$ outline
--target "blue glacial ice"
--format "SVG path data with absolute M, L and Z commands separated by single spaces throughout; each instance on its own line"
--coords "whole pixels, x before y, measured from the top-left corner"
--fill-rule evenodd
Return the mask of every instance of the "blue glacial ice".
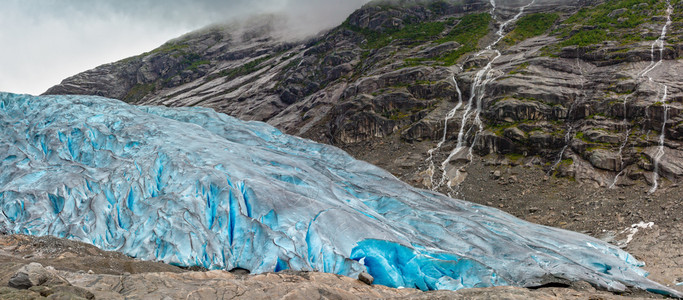
M 552 278 L 587 281 L 596 286 L 616 291 L 631 287 L 680 296 L 674 291 L 647 279 L 639 261 L 618 248 L 582 234 L 528 223 L 498 210 L 409 186 L 382 169 L 354 159 L 340 149 L 284 134 L 265 123 L 243 121 L 203 108 L 173 108 L 134 106 L 107 98 L 78 96 L 34 96 L 0 93 L 0 230 L 9 233 L 57 236 L 90 243 L 106 250 L 115 250 L 140 259 L 157 260 L 181 266 L 199 265 L 212 269 L 242 267 L 256 273 L 290 269 L 328 272 L 355 277 L 362 271 L 370 272 L 376 283 L 394 287 L 416 287 L 424 290 L 498 286 L 502 285 L 537 286 Z

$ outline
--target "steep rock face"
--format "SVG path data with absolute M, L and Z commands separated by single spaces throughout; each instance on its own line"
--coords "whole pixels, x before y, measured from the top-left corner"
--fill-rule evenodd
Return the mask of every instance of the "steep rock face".
M 76 94 L 99 95 L 123 100 L 132 103 L 153 103 L 171 106 L 188 106 L 199 105 L 211 107 L 250 119 L 267 119 L 287 105 L 287 98 L 279 99 L 270 94 L 270 90 L 262 85 L 269 83 L 269 79 L 262 76 L 264 72 L 276 68 L 270 73 L 283 72 L 282 68 L 296 58 L 290 56 L 305 46 L 285 43 L 275 39 L 277 26 L 281 25 L 278 19 L 270 19 L 263 17 L 244 24 L 223 25 L 211 27 L 183 36 L 149 52 L 114 63 L 102 66 L 66 79 L 63 83 L 48 90 L 45 94 Z
M 344 24 L 308 41 L 285 43 L 272 33 L 273 21 L 229 30 L 220 26 L 179 38 L 151 52 L 76 75 L 49 90 L 49 94 L 98 94 L 135 103 L 174 106 L 204 105 L 243 119 L 267 121 L 286 132 L 341 146 L 353 154 L 384 167 L 415 185 L 449 191 L 462 177 L 471 155 L 494 155 L 522 163 L 518 155 L 530 157 L 524 161 L 540 165 L 545 172 L 603 185 L 628 185 L 643 180 L 656 185 L 658 175 L 675 181 L 683 174 L 680 147 L 683 131 L 680 102 L 683 98 L 682 70 L 683 4 L 679 1 L 641 1 L 635 5 L 627 1 L 507 1 L 493 7 L 490 1 L 466 1 L 404 2 L 400 3 L 374 2 L 353 13 Z M 399 143 L 403 150 L 386 157 L 366 153 L 368 147 Z M 502 40 L 496 33 L 504 23 Z

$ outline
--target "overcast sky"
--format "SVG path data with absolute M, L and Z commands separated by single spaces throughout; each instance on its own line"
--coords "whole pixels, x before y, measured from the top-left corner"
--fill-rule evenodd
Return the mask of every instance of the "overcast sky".
M 155 48 L 172 38 L 213 23 L 230 21 L 250 15 L 266 13 L 282 13 L 301 23 L 310 24 L 310 31 L 314 32 L 339 24 L 354 10 L 369 0 L 2 0 L 0 7 L 0 91 L 19 93 L 40 94 L 66 77 L 101 65 L 145 52 Z

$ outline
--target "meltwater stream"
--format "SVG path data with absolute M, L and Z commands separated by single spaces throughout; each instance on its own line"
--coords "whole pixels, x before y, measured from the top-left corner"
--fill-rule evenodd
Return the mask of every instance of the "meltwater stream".
M 674 291 L 647 279 L 636 258 L 614 246 L 582 234 L 525 222 L 497 209 L 458 200 L 407 185 L 384 170 L 353 158 L 338 148 L 287 135 L 264 123 L 241 121 L 209 109 L 132 106 L 118 100 L 81 96 L 34 96 L 0 93 L 0 232 L 55 236 L 81 241 L 146 260 L 158 260 L 180 266 L 202 266 L 212 269 L 241 267 L 257 273 L 291 269 L 334 273 L 354 277 L 364 270 L 374 276 L 376 283 L 393 287 L 415 287 L 424 290 L 498 286 L 538 286 L 553 278 L 588 281 L 594 285 L 616 291 L 631 287 L 680 296 Z

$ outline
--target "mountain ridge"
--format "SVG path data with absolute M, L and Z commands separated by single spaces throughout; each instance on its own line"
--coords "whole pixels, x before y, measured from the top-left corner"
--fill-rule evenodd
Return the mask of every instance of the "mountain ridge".
M 266 121 L 287 132 L 340 146 L 355 155 L 362 155 L 359 144 L 367 142 L 376 144 L 392 135 L 399 135 L 406 146 L 417 144 L 424 149 L 423 161 L 432 145 L 423 145 L 441 140 L 445 116 L 457 102 L 454 80 L 467 101 L 476 74 L 492 57 L 480 50 L 493 41 L 496 27 L 531 1 L 505 2 L 506 6 L 494 8 L 486 1 L 439 1 L 419 5 L 407 0 L 401 3 L 373 2 L 356 11 L 340 26 L 321 36 L 297 43 L 283 42 L 269 34 L 275 25 L 271 22 L 233 34 L 216 27 L 172 41 L 146 54 L 79 74 L 48 90 L 46 94 L 93 94 L 122 99 L 132 103 L 174 106 L 206 106 L 244 119 Z M 659 143 L 656 136 L 647 136 L 648 132 L 661 131 L 664 109 L 654 100 L 661 91 L 637 74 L 655 59 L 654 42 L 661 28 L 663 1 L 618 1 L 614 4 L 597 1 L 576 1 L 572 2 L 534 1 L 520 18 L 530 28 L 545 25 L 538 33 L 514 24 L 504 29 L 500 56 L 490 70 L 499 76 L 482 88 L 482 92 L 487 94 L 478 113 L 485 128 L 475 135 L 466 136 L 463 142 L 481 157 L 493 153 L 514 158 L 518 155 L 540 158 L 546 172 L 606 186 L 632 185 L 633 180 L 655 184 L 653 169 Z M 669 82 L 667 113 L 666 159 L 657 174 L 675 182 L 683 173 L 679 141 L 683 127 L 677 126 L 683 94 L 680 82 Z M 677 60 L 683 52 L 680 26 L 681 10 L 673 9 L 672 31 L 662 49 L 663 63 L 650 72 L 673 77 L 682 65 Z M 419 186 L 433 188 L 425 173 L 429 167 L 415 160 L 416 168 L 396 174 Z M 446 173 L 452 188 L 463 179 L 448 162 L 448 166 L 429 172 Z M 473 120 L 467 120 L 465 126 L 457 126 L 466 106 L 462 106 L 446 126 L 449 130 L 471 128 Z M 448 132 L 444 142 L 447 147 L 455 141 L 456 132 Z M 552 20 L 533 20 L 545 12 Z M 609 32 L 616 42 L 610 42 L 603 32 Z M 441 159 L 449 153 L 433 153 Z M 627 133 L 625 127 L 640 129 Z M 591 16 L 589 7 L 598 12 Z M 493 15 L 492 19 L 475 19 Z

